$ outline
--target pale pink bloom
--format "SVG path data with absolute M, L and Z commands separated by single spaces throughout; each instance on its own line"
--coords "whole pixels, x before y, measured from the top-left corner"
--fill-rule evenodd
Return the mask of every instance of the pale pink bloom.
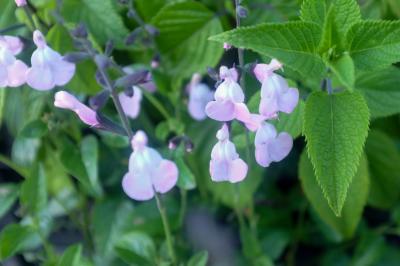
M 258 164 L 264 167 L 268 167 L 271 162 L 278 162 L 285 158 L 289 153 L 292 148 L 293 144 L 293 139 L 288 133 L 284 132 L 277 134 L 275 127 L 271 124 L 264 122 L 259 128 L 256 133 L 255 140 L 255 154 L 256 160 Z
M 190 116 L 196 120 L 204 120 L 206 117 L 205 108 L 208 103 L 213 99 L 213 93 L 210 89 L 206 84 L 200 83 L 201 76 L 197 73 L 192 76 L 192 79 L 188 87 L 189 96 L 188 109 Z
M 119 93 L 118 97 L 121 103 L 124 113 L 129 117 L 133 119 L 135 119 L 139 114 L 141 105 L 142 97 L 142 92 L 139 87 L 135 86 L 133 86 L 133 94 L 131 97 L 127 96 L 124 92 Z
M 221 122 L 230 121 L 236 119 L 244 123 L 248 129 L 253 131 L 257 129 L 262 118 L 261 116 L 250 113 L 247 107 L 244 103 L 245 96 L 242 89 L 238 83 L 237 84 L 238 74 L 234 68 L 229 69 L 223 65 L 220 69 L 220 77 L 223 81 L 218 87 L 214 95 L 215 101 L 209 102 L 206 106 L 206 113 L 208 117 L 217 121 L 223 121 Z
M 10 36 L 0 36 L 0 87 L 17 87 L 21 85 L 26 82 L 26 73 L 28 69 L 25 63 L 15 58 L 15 55 L 19 54 L 22 50 L 23 44 L 19 38 Z
M 129 169 L 123 178 L 122 185 L 125 192 L 132 199 L 143 201 L 153 198 L 155 193 L 165 193 L 172 189 L 177 182 L 178 176 L 178 170 L 174 162 L 163 159 L 159 153 L 154 149 L 147 147 L 147 135 L 142 131 L 138 131 L 131 140 L 133 151 L 129 159 Z
M 290 88 L 287 82 L 284 78 L 279 75 L 274 73 L 273 71 L 277 70 L 283 66 L 277 60 L 273 59 L 270 64 L 258 64 L 254 69 L 254 73 L 258 80 L 262 83 L 261 92 L 261 99 L 259 109 L 260 114 L 267 118 L 273 118 L 278 116 L 278 112 L 291 113 L 294 109 L 298 103 L 299 99 L 299 93 L 298 89 L 294 88 Z
M 62 86 L 68 83 L 72 78 L 75 72 L 75 64 L 65 61 L 61 55 L 48 46 L 43 35 L 40 31 L 36 30 L 33 35 L 33 39 L 37 49 L 33 53 L 31 59 L 31 67 L 28 71 L 27 76 L 27 81 L 28 85 L 37 90 L 49 90 L 57 86 Z
M 211 155 L 210 168 L 210 172 L 212 180 L 216 182 L 227 181 L 234 183 L 242 181 L 246 177 L 248 169 L 247 165 L 239 156 L 233 143 L 229 139 L 229 132 L 228 128 L 225 123 L 222 128 L 217 132 L 218 143 L 213 147 Z
M 15 0 L 16 5 L 19 7 L 21 7 L 27 5 L 27 4 L 26 0 Z
M 232 48 L 232 46 L 228 43 L 224 42 L 226 43 L 223 43 L 223 48 L 226 50 L 228 50 Z
M 90 126 L 96 127 L 100 124 L 97 119 L 96 112 L 87 106 L 82 103 L 73 95 L 65 91 L 60 91 L 55 94 L 55 98 L 54 105 L 57 107 L 71 110 L 77 114 L 82 121 L 86 124 Z

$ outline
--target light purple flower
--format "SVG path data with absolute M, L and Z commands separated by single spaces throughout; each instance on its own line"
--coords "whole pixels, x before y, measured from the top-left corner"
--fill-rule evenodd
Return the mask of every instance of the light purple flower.
M 22 50 L 23 44 L 19 38 L 10 36 L 0 36 L 0 87 L 17 87 L 21 85 L 26 82 L 26 73 L 28 69 L 25 63 L 15 58 L 15 55 L 19 54 Z
M 205 109 L 206 105 L 213 99 L 213 93 L 210 89 L 206 84 L 200 83 L 201 76 L 197 73 L 192 76 L 192 79 L 188 87 L 189 97 L 188 107 L 188 111 L 192 118 L 200 121 L 205 119 L 207 115 L 206 116 Z
M 165 193 L 172 189 L 177 182 L 178 176 L 178 170 L 174 162 L 163 159 L 159 153 L 154 149 L 147 147 L 147 135 L 142 131 L 138 131 L 133 137 L 131 142 L 133 150 L 129 160 L 129 169 L 123 178 L 122 185 L 125 192 L 130 198 L 141 201 L 152 199 L 155 192 Z
M 60 91 L 55 94 L 55 98 L 54 105 L 57 107 L 71 110 L 77 114 L 82 121 L 86 124 L 90 126 L 96 127 L 100 124 L 97 119 L 96 112 L 85 105 L 79 101 L 76 97 L 69 93 L 65 91 Z
M 48 46 L 43 35 L 40 31 L 36 30 L 33 35 L 33 39 L 37 49 L 33 53 L 31 59 L 31 67 L 28 71 L 27 76 L 27 81 L 28 85 L 37 90 L 49 90 L 57 86 L 62 86 L 68 83 L 72 78 L 75 72 L 75 64 L 65 61 L 61 55 Z
M 299 94 L 298 89 L 294 88 L 290 88 L 287 82 L 284 78 L 279 75 L 274 73 L 273 71 L 277 70 L 283 66 L 276 60 L 274 58 L 269 65 L 265 64 L 258 64 L 254 69 L 254 73 L 258 80 L 262 83 L 261 92 L 261 99 L 259 109 L 260 114 L 267 118 L 273 118 L 278 116 L 278 112 L 291 113 L 294 109 L 298 103 L 299 99 Z
M 26 0 L 15 0 L 16 5 L 19 7 L 21 7 L 27 5 L 27 4 Z
M 211 155 L 210 168 L 210 172 L 212 180 L 216 182 L 227 181 L 234 183 L 242 181 L 246 177 L 248 169 L 247 165 L 239 156 L 233 143 L 229 139 L 229 132 L 228 128 L 225 123 L 222 128 L 217 132 L 218 143 L 213 147 Z
M 258 115 L 250 113 L 247 107 L 244 103 L 244 99 L 245 97 L 242 89 L 237 82 L 238 76 L 237 70 L 233 68 L 229 69 L 223 65 L 220 69 L 220 77 L 223 81 L 218 87 L 214 95 L 215 101 L 209 102 L 206 106 L 206 113 L 208 117 L 215 120 L 224 122 L 236 119 L 244 123 L 249 130 L 253 131 L 257 129 L 262 117 Z
M 258 164 L 264 167 L 268 167 L 271 162 L 278 162 L 285 158 L 289 153 L 292 148 L 293 144 L 293 139 L 288 133 L 284 132 L 277 134 L 275 127 L 271 124 L 264 122 L 259 128 L 256 133 L 255 140 L 255 154 L 256 160 Z
M 123 110 L 127 116 L 133 119 L 134 119 L 139 115 L 140 111 L 142 96 L 142 91 L 137 86 L 133 86 L 133 94 L 131 97 L 127 96 L 124 92 L 119 93 L 118 97 L 121 103 Z

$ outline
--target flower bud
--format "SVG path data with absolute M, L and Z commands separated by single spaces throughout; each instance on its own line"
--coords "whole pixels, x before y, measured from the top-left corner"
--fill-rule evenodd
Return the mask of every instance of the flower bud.
M 18 7 L 22 7 L 26 5 L 27 5 L 27 4 L 26 0 L 15 0 L 15 2 Z
M 146 31 L 152 36 L 157 36 L 159 34 L 159 30 L 155 27 L 151 25 L 147 24 L 145 26 Z
M 147 77 L 149 72 L 146 70 L 140 70 L 130 74 L 126 75 L 116 80 L 116 81 L 115 85 L 118 87 L 131 87 L 138 84 L 143 83 L 147 81 Z
M 84 52 L 72 52 L 65 54 L 63 58 L 64 60 L 69 62 L 72 63 L 76 63 L 87 59 L 91 57 L 90 56 L 88 53 Z
M 125 39 L 125 44 L 127 45 L 131 45 L 135 43 L 138 38 L 139 34 L 142 30 L 141 28 L 137 28 L 131 32 Z
M 237 6 L 236 11 L 237 15 L 241 18 L 246 18 L 248 14 L 248 10 L 242 6 L 238 5 L 240 6 Z
M 82 38 L 86 39 L 88 36 L 88 32 L 86 26 L 82 23 L 80 23 L 76 28 L 71 31 L 71 34 L 76 38 Z
M 106 56 L 101 54 L 97 54 L 94 59 L 98 67 L 99 68 L 104 70 L 105 69 L 109 67 L 110 63 L 110 59 Z
M 110 91 L 108 90 L 104 90 L 89 99 L 89 104 L 92 109 L 97 110 L 101 109 L 107 102 L 107 99 L 108 101 L 110 95 Z
M 105 48 L 105 55 L 109 56 L 111 55 L 114 48 L 114 44 L 113 40 L 108 40 L 110 41 L 107 41 Z

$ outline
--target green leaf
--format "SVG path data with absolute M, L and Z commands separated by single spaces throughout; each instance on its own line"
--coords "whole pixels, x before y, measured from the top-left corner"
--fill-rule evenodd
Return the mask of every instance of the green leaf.
M 294 139 L 301 135 L 302 131 L 302 126 L 304 110 L 304 101 L 299 99 L 299 103 L 292 113 L 288 114 L 284 113 L 283 112 L 279 113 L 279 119 L 275 120 L 268 121 L 273 124 L 276 128 L 278 132 L 286 132 L 290 134 Z M 258 113 L 259 105 L 261 97 L 261 92 L 257 91 L 250 99 L 248 102 L 248 107 L 250 111 L 254 113 Z
M 344 53 L 338 60 L 331 62 L 329 62 L 329 66 L 330 66 L 332 71 L 338 79 L 348 90 L 353 91 L 354 87 L 355 79 L 355 74 L 354 63 L 352 59 L 349 55 L 350 54 Z
M 342 239 L 347 239 L 352 237 L 361 218 L 362 212 L 368 198 L 369 182 L 367 161 L 365 156 L 361 156 L 360 163 L 351 183 L 348 188 L 348 195 L 342 209 L 340 217 L 335 216 L 333 212 L 330 210 L 327 202 L 324 198 L 323 192 L 317 181 L 318 178 L 316 177 L 310 160 L 307 156 L 307 152 L 305 151 L 301 154 L 299 169 L 299 177 L 301 181 L 301 184 L 307 198 L 322 220 L 331 227 L 334 231 L 340 235 Z
M 78 180 L 83 186 L 87 193 L 98 196 L 98 192 L 93 185 L 89 177 L 85 166 L 82 160 L 82 158 L 78 148 L 73 144 L 69 141 L 64 141 L 62 150 L 60 154 L 60 160 L 64 167 L 67 172 Z
M 0 208 L 0 219 L 1 219 L 3 215 L 7 213 L 8 211 L 13 205 L 18 197 L 19 193 L 19 186 L 15 184 L 9 183 L 4 183 L 1 185 L 0 192 L 0 203 L 1 201 Z
M 191 1 L 184 1 L 169 4 L 162 8 L 152 21 L 152 24 L 161 32 L 156 40 L 162 56 L 170 75 L 177 79 L 189 77 L 196 72 L 205 73 L 207 66 L 213 67 L 218 63 L 223 51 L 222 45 L 208 42 L 207 38 L 212 35 L 222 32 L 222 26 L 218 17 L 199 2 Z
M 321 37 L 321 28 L 314 23 L 304 22 L 289 22 L 280 24 L 262 24 L 250 27 L 244 27 L 226 32 L 209 38 L 222 43 L 226 42 L 236 47 L 240 48 L 249 49 L 259 53 L 279 60 L 287 67 L 299 72 L 305 78 L 313 77 L 317 78 L 321 78 L 324 73 L 325 69 L 323 61 L 316 53 Z
M 17 21 L 15 15 L 16 5 L 14 1 L 0 1 L 0 9 L 2 13 L 1 12 L 2 15 L 0 17 L 0 29 L 2 29 L 11 25 L 17 23 Z
M 301 11 L 300 17 L 302 21 L 309 22 L 313 22 L 321 26 L 324 24 L 326 13 L 326 1 L 324 0 L 304 0 L 301 6 Z
M 28 167 L 32 165 L 36 160 L 41 143 L 40 139 L 31 139 L 25 138 L 18 136 L 14 141 L 13 143 L 11 155 L 12 161 L 19 166 L 26 166 Z
M 326 14 L 325 21 L 323 27 L 322 37 L 319 46 L 318 50 L 320 54 L 322 54 L 326 52 L 331 53 L 331 49 L 333 49 L 340 44 L 340 39 L 338 35 L 336 26 L 335 21 L 335 15 L 336 15 L 334 6 L 331 6 L 328 11 L 327 16 Z
M 339 217 L 347 195 L 348 188 L 357 170 L 364 143 L 368 134 L 369 120 L 369 113 L 368 108 L 361 94 L 346 92 L 330 95 L 323 92 L 315 92 L 309 96 L 306 104 L 304 118 L 304 133 L 306 137 L 308 153 L 311 159 L 319 183 L 327 200 L 329 205 L 336 215 Z
M 76 92 L 87 93 L 92 95 L 99 91 L 100 87 L 97 83 L 95 79 L 95 75 L 96 69 L 95 65 L 92 61 L 89 60 L 76 64 L 76 71 L 74 76 L 70 82 L 66 86 L 71 90 Z M 51 28 L 46 37 L 47 40 L 50 46 L 57 51 L 63 54 L 69 52 L 71 52 L 75 50 L 72 39 L 68 32 L 66 28 L 61 25 L 57 24 Z
M 39 119 L 30 122 L 27 124 L 25 126 L 20 133 L 20 136 L 26 138 L 40 138 L 44 136 L 47 132 L 48 130 L 48 125 L 41 120 Z
M 9 224 L 1 231 L 0 238 L 0 262 L 12 256 L 24 248 L 30 241 L 35 233 L 34 234 L 33 228 L 29 226 L 25 226 L 18 224 Z
M 356 0 L 337 0 L 334 2 L 335 8 L 335 19 L 338 32 L 342 35 L 346 34 L 346 33 L 352 25 L 356 23 L 361 21 L 361 13 L 360 8 Z
M 179 175 L 177 184 L 179 188 L 185 189 L 186 190 L 190 190 L 196 188 L 196 182 L 194 174 L 192 172 L 185 162 L 183 158 L 184 157 L 179 157 L 174 160 L 176 164 L 179 171 Z
M 130 265 L 136 265 L 140 266 L 145 265 L 151 265 L 155 263 L 156 253 L 156 248 L 154 243 L 151 237 L 141 232 L 132 231 L 126 234 L 116 243 L 116 251 L 119 257 L 121 257 L 124 261 Z
M 0 88 L 0 127 L 3 121 L 4 107 L 6 96 L 6 91 L 8 91 L 4 88 Z
M 58 266 L 80 266 L 81 264 L 81 258 L 82 246 L 79 244 L 68 247 L 68 248 L 64 253 L 61 258 L 59 262 L 58 261 Z
M 63 18 L 68 22 L 79 23 L 83 22 L 87 26 L 89 31 L 100 44 L 104 44 L 109 40 L 113 40 L 118 47 L 123 47 L 124 39 L 128 34 L 128 30 L 125 26 L 122 19 L 118 13 L 114 4 L 114 1 L 110 0 L 69 0 L 67 1 L 63 1 L 63 5 L 61 9 Z
M 45 209 L 47 202 L 47 186 L 45 173 L 42 165 L 38 165 L 40 166 L 35 166 L 31 172 L 31 176 L 24 181 L 21 187 L 21 193 L 20 197 L 21 203 L 31 214 L 36 214 Z
M 355 24 L 350 28 L 346 36 L 347 42 L 347 48 L 354 61 L 356 67 L 362 70 L 374 70 L 388 66 L 393 63 L 400 61 L 400 21 L 364 21 Z
M 371 113 L 371 117 L 374 118 L 382 117 L 392 115 L 396 113 L 400 113 L 400 92 L 399 88 L 400 80 L 400 70 L 394 66 L 389 68 L 371 72 L 368 72 L 358 75 L 355 87 L 362 93 L 366 100 Z
M 137 9 L 144 21 L 150 21 L 161 9 L 167 2 L 171 2 L 171 0 L 154 0 L 150 1 L 144 0 L 135 0 L 135 4 Z
M 98 159 L 99 155 L 98 144 L 97 138 L 92 135 L 89 135 L 84 138 L 81 143 L 81 150 L 82 160 L 87 172 L 90 183 L 97 195 L 102 195 L 102 189 L 99 181 L 98 168 Z
M 133 217 L 133 210 L 132 205 L 127 202 L 122 202 L 114 200 L 108 200 L 96 204 L 93 212 L 92 223 L 95 249 L 98 256 L 95 260 L 95 265 L 110 265 L 110 262 L 115 258 L 115 245 L 123 236 L 124 231 L 130 226 L 132 225 Z
M 396 143 L 388 136 L 384 133 L 376 130 L 372 130 L 367 139 L 365 150 L 368 158 L 371 180 L 371 188 L 368 202 L 373 206 L 379 208 L 388 209 L 394 206 L 398 200 L 400 195 L 400 155 L 396 147 Z
M 208 252 L 206 251 L 201 251 L 192 256 L 188 262 L 187 266 L 206 266 L 208 261 Z

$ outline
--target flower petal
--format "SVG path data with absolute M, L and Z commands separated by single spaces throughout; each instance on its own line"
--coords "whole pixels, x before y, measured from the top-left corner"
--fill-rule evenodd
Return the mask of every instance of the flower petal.
M 12 36 L 3 36 L 7 44 L 7 48 L 15 55 L 19 54 L 22 50 L 24 45 L 20 38 Z
M 225 160 L 211 160 L 210 163 L 210 173 L 212 181 L 219 182 L 225 181 L 229 180 L 230 168 L 230 162 Z
M 34 89 L 43 91 L 45 90 L 49 90 L 53 88 L 54 88 L 54 82 L 52 73 L 49 67 L 45 66 L 38 66 L 36 67 L 32 66 L 27 72 L 27 84 Z
M 75 73 L 75 69 L 76 69 L 74 64 L 67 62 L 63 60 L 58 60 L 56 67 L 53 63 L 52 68 L 52 70 L 55 83 L 55 85 L 60 86 L 62 86 L 68 83 L 73 77 Z
M 142 93 L 140 89 L 136 87 L 134 87 L 134 93 L 132 97 L 127 96 L 124 92 L 119 93 L 118 97 L 121 103 L 124 113 L 131 118 L 134 119 L 139 115 L 140 109 L 140 105 L 142 98 Z
M 13 64 L 7 68 L 8 72 L 8 86 L 12 87 L 16 87 L 20 86 L 26 82 L 26 79 L 28 68 L 25 63 L 19 60 L 15 60 Z
M 276 139 L 269 144 L 269 153 L 270 157 L 274 162 L 278 162 L 285 158 L 290 152 L 293 146 L 293 140 L 291 136 L 287 133 L 285 132 L 281 132 Z
M 257 130 L 255 138 L 255 146 L 267 143 L 275 139 L 277 135 L 277 132 L 275 128 L 272 124 L 266 122 Z
M 241 159 L 239 158 L 237 159 L 232 161 L 231 164 L 230 174 L 229 181 L 232 183 L 236 183 L 241 181 L 246 177 L 248 169 L 248 168 L 247 164 Z
M 268 144 L 260 144 L 255 146 L 255 156 L 256 160 L 259 165 L 264 167 L 268 167 L 272 161 L 272 160 L 270 157 L 268 149 Z
M 172 189 L 176 184 L 178 179 L 178 170 L 175 163 L 171 161 L 167 160 L 162 160 L 157 170 L 155 175 L 152 178 L 152 180 L 155 190 L 160 193 L 165 193 Z
M 206 113 L 210 118 L 215 120 L 218 121 L 230 121 L 234 119 L 236 115 L 235 110 L 235 104 L 228 100 L 226 101 L 215 101 L 209 102 L 206 106 Z
M 123 178 L 122 182 L 122 186 L 125 193 L 131 198 L 135 200 L 142 201 L 148 200 L 153 198 L 154 196 L 154 191 L 152 186 L 151 181 L 149 176 L 141 175 L 136 174 L 138 173 L 134 173 L 128 172 Z
M 286 113 L 290 113 L 293 112 L 293 111 L 297 105 L 299 100 L 299 93 L 298 89 L 294 88 L 289 88 L 286 93 L 280 95 L 278 100 L 279 110 Z

